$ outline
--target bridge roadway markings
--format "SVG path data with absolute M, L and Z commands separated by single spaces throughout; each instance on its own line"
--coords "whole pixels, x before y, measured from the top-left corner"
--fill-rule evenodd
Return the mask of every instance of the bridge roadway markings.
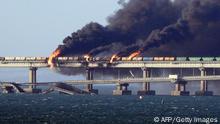
M 220 61 L 117 61 L 111 64 L 104 62 L 97 61 L 95 62 L 90 62 L 86 64 L 84 63 L 86 62 L 72 61 L 65 61 L 67 62 L 57 63 L 56 62 L 57 67 L 68 67 L 83 68 L 87 67 L 92 68 L 144 68 L 142 67 L 151 68 L 220 68 Z M 30 61 L 0 61 L 0 68 L 6 67 L 11 68 L 17 68 L 15 67 L 22 68 L 32 67 L 43 68 L 47 68 L 50 66 L 46 63 L 48 62 Z

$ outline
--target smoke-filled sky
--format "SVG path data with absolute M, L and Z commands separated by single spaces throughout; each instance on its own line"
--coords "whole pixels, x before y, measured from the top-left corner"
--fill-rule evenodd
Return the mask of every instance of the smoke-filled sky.
M 49 56 L 52 51 L 60 44 L 65 37 L 78 29 L 79 29 L 89 22 L 94 21 L 99 23 L 103 25 L 107 25 L 106 17 L 112 14 L 120 7 L 117 2 L 117 0 L 91 0 L 93 1 L 85 0 L 0 0 L 0 56 Z
M 219 40 L 220 38 L 219 32 L 220 32 L 220 0 L 177 0 L 173 1 L 169 0 L 131 0 L 126 3 L 120 0 L 120 3 L 123 7 L 107 18 L 108 22 L 107 26 L 94 22 L 87 24 L 81 29 L 80 29 L 66 37 L 58 48 L 61 50 L 61 55 L 80 55 L 89 53 L 91 56 L 111 55 L 116 53 L 121 56 L 128 56 L 133 52 L 138 50 L 142 52 L 142 55 L 149 56 L 219 56 L 220 54 L 219 48 L 220 44 Z

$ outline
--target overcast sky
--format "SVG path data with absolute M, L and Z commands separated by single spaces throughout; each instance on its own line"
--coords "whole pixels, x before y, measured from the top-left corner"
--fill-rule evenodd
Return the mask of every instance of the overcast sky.
M 107 25 L 106 19 L 108 16 L 113 14 L 120 7 L 117 3 L 118 0 L 0 0 L 0 56 L 48 56 L 62 41 L 65 37 L 83 26 L 88 23 L 92 21 L 98 22 L 104 25 Z

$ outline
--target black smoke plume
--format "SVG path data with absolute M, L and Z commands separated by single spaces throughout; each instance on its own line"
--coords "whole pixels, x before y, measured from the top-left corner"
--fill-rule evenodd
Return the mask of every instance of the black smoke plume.
M 178 17 L 179 19 L 182 8 L 174 4 L 168 0 L 132 0 L 127 3 L 123 2 L 122 8 L 116 12 L 113 16 L 107 18 L 109 23 L 107 26 L 103 26 L 97 23 L 93 22 L 86 25 L 81 29 L 75 32 L 70 36 L 64 39 L 63 44 L 58 47 L 61 51 L 62 55 L 81 55 L 89 53 L 94 56 L 99 55 L 110 55 L 119 51 L 126 46 L 129 46 L 135 43 L 139 43 L 140 41 L 145 39 L 154 29 L 159 29 L 164 27 L 172 23 L 175 23 Z M 131 51 L 127 51 L 128 54 Z
M 175 0 L 175 2 L 171 2 L 170 0 L 131 0 L 128 2 L 120 1 L 122 8 L 117 11 L 114 15 L 108 18 L 109 24 L 105 26 L 92 22 L 86 25 L 81 29 L 73 33 L 62 41 L 64 43 L 57 48 L 61 50 L 61 55 L 81 55 L 89 53 L 93 56 L 102 56 L 111 55 L 117 53 L 127 57 L 132 51 L 141 50 L 143 56 L 149 55 L 154 56 L 166 55 L 171 56 L 216 56 L 220 55 L 220 52 L 217 47 L 220 46 L 219 38 L 220 26 L 220 0 Z
M 156 55 L 160 53 L 163 55 L 186 56 L 219 56 L 220 52 L 217 49 L 220 44 L 219 40 L 220 38 L 218 35 L 220 23 L 220 1 L 216 0 L 190 0 L 187 7 L 183 9 L 181 17 L 176 24 L 172 24 L 163 28 L 159 31 L 152 32 L 152 33 L 143 44 L 144 48 L 145 54 L 149 48 L 155 48 L 147 54 Z

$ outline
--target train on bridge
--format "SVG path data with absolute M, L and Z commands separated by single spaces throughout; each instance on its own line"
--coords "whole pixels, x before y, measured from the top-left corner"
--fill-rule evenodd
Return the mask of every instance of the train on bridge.
M 115 61 L 220 61 L 220 57 L 135 57 L 131 59 L 130 59 L 127 57 L 118 57 L 113 60 Z M 80 56 L 77 56 L 73 57 L 57 57 L 53 59 L 54 62 L 71 61 L 101 61 L 106 62 L 110 61 L 111 57 L 91 57 L 87 58 Z M 49 58 L 50 57 L 0 57 L 0 61 L 42 61 L 40 62 L 44 61 L 47 62 Z
M 68 67 L 75 68 L 86 68 L 86 81 L 79 80 L 78 83 L 86 84 L 86 91 L 94 93 L 99 92 L 91 86 L 96 83 L 99 82 L 103 83 L 104 80 L 94 80 L 93 74 L 96 68 L 100 68 L 104 69 L 109 68 L 125 69 L 140 68 L 143 73 L 143 78 L 140 80 L 135 80 L 129 79 L 122 83 L 121 84 L 122 80 L 111 80 L 110 83 L 117 83 L 116 90 L 113 91 L 113 94 L 120 95 L 127 94 L 131 94 L 131 91 L 127 90 L 128 85 L 125 83 L 137 81 L 143 83 L 142 89 L 138 91 L 138 94 L 145 94 L 152 95 L 156 92 L 150 89 L 150 82 L 154 82 L 151 77 L 151 73 L 154 68 L 173 68 L 178 69 L 189 68 L 187 69 L 193 68 L 193 75 L 194 73 L 194 69 L 198 69 L 202 75 L 196 79 L 201 81 L 200 86 L 200 90 L 194 94 L 212 95 L 212 91 L 207 90 L 208 85 L 207 80 L 220 80 L 219 76 L 216 76 L 214 70 L 220 68 L 220 57 L 132 57 L 120 57 L 116 56 L 108 57 L 92 57 L 88 56 L 80 56 L 58 57 L 54 56 L 50 57 L 0 57 L 0 67 L 16 67 L 29 68 L 29 82 L 31 85 L 29 86 L 30 92 L 34 92 L 34 87 L 37 82 L 37 69 L 39 68 L 58 67 L 62 68 L 63 67 L 70 68 Z M 169 82 L 175 82 L 175 89 L 171 94 L 178 95 L 189 95 L 189 91 L 185 91 L 185 86 L 188 80 L 180 80 L 180 78 L 175 78 L 171 80 L 168 78 L 164 81 Z M 208 78 L 206 76 L 206 69 L 211 69 L 209 68 L 213 69 L 213 76 Z M 159 82 L 163 82 L 164 80 L 159 80 Z M 196 80 L 195 79 L 194 75 L 192 80 Z M 107 83 L 110 80 L 105 80 Z M 113 57 L 115 60 L 111 61 Z

